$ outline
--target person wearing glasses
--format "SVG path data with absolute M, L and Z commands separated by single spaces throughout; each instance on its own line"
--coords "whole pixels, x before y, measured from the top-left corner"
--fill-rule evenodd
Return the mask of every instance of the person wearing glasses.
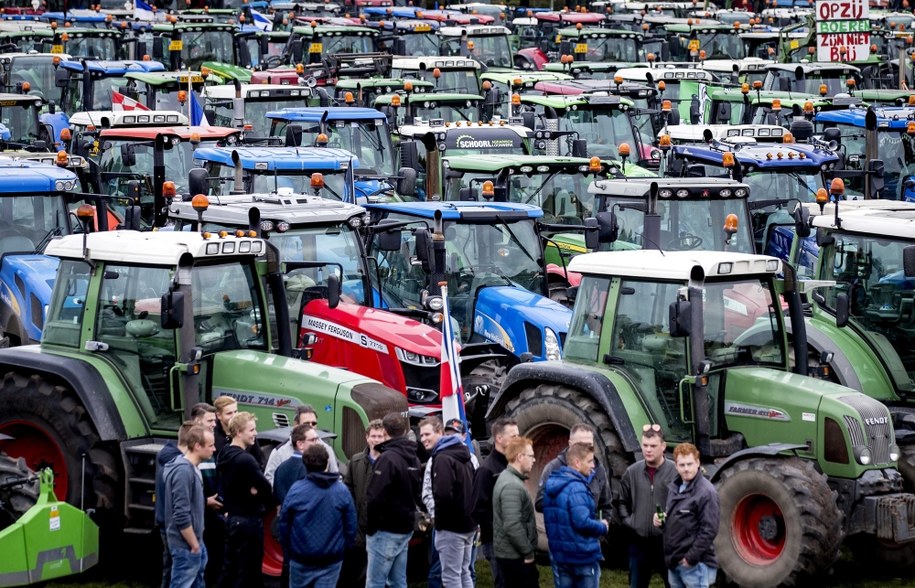
M 643 458 L 630 466 L 621 479 L 618 505 L 619 515 L 623 525 L 629 532 L 629 576 L 630 588 L 647 588 L 653 574 L 657 573 L 668 587 L 667 568 L 664 561 L 663 538 L 662 529 L 653 525 L 653 517 L 659 508 L 663 510 L 666 504 L 669 484 L 677 477 L 677 470 L 673 462 L 665 457 L 666 444 L 659 424 L 647 424 L 642 427 L 641 448 Z
M 517 437 L 508 442 L 505 454 L 509 464 L 497 479 L 493 495 L 493 543 L 495 556 L 507 588 L 538 588 L 539 576 L 535 561 L 535 552 L 538 542 L 538 534 L 533 503 L 524 484 L 533 468 L 535 458 L 531 440 L 524 437 Z
M 305 466 L 301 458 L 304 452 L 308 447 L 318 444 L 319 440 L 318 432 L 311 424 L 303 423 L 294 427 L 290 437 L 294 451 L 291 457 L 296 459 L 288 459 L 279 465 L 274 473 L 273 486 L 273 494 L 278 506 L 282 505 L 290 489 L 294 483 L 306 477 L 307 473 Z
M 270 483 L 274 485 L 274 478 L 277 468 L 288 459 L 293 456 L 295 450 L 290 439 L 274 449 L 268 460 L 264 474 Z M 317 428 L 318 422 L 316 410 L 311 406 L 306 404 L 297 407 L 294 419 L 294 425 L 307 424 L 314 428 Z M 328 453 L 329 461 L 328 472 L 338 474 L 339 472 L 339 466 L 333 449 L 319 438 L 318 443 L 325 448 Z
M 566 455 L 568 464 L 559 468 L 546 480 L 543 499 L 544 518 L 550 554 L 553 566 L 556 588 L 598 588 L 600 579 L 600 563 L 603 558 L 600 540 L 608 531 L 609 526 L 606 520 L 598 518 L 594 498 L 587 483 L 594 471 L 594 446 L 577 443 L 569 447 Z

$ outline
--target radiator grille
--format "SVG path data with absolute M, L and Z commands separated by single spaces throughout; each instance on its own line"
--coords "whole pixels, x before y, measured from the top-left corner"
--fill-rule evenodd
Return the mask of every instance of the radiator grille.
M 843 417 L 851 435 L 852 445 L 863 445 L 868 447 L 871 453 L 874 464 L 890 464 L 889 448 L 893 441 L 893 434 L 890 415 L 886 407 L 881 403 L 869 397 L 863 395 L 842 396 L 840 400 L 858 411 L 864 426 L 863 430 L 857 419 L 849 416 Z

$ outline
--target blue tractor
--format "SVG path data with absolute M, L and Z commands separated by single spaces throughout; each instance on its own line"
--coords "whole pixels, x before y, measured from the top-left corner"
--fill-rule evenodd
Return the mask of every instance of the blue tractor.
M 357 155 L 359 163 L 355 170 L 357 193 L 368 201 L 383 201 L 415 198 L 416 188 L 416 170 L 412 168 L 396 168 L 398 158 L 392 141 L 387 116 L 372 108 L 350 107 L 300 107 L 270 112 L 265 116 L 272 120 L 270 135 L 277 137 L 285 137 L 287 146 L 301 145 L 310 146 L 326 141 L 328 146 L 345 149 Z
M 71 171 L 55 166 L 25 161 L 5 160 L 0 162 L 0 328 L 2 332 L 1 347 L 40 342 L 45 310 L 50 302 L 51 286 L 54 282 L 59 259 L 42 254 L 46 246 L 53 237 L 70 233 L 70 218 L 68 208 L 68 196 L 79 188 L 78 177 Z
M 82 60 L 78 61 L 61 61 L 55 72 L 55 84 L 61 89 L 60 108 L 68 116 L 80 111 L 112 111 L 112 92 L 117 91 L 126 95 L 127 91 L 120 91 L 127 86 L 129 80 L 124 77 L 127 73 L 144 73 L 165 71 L 165 67 L 161 62 L 155 61 L 123 60 Z

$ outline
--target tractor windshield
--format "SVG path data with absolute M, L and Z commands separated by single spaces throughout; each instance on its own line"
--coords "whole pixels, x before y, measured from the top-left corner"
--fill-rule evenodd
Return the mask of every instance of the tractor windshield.
M 310 170 L 306 172 L 295 172 L 284 170 L 277 172 L 273 170 L 245 170 L 245 189 L 248 193 L 263 194 L 274 194 L 282 192 L 293 194 L 313 194 L 312 181 L 312 172 L 323 174 L 323 187 L 320 191 L 320 195 L 326 198 L 342 201 L 353 201 L 353 197 L 346 186 L 344 170 Z M 233 189 L 234 167 L 214 164 L 214 175 L 220 177 L 223 181 L 212 183 L 214 194 L 227 194 Z
M 820 250 L 820 279 L 836 280 L 836 287 L 824 291 L 828 308 L 835 308 L 836 294 L 843 293 L 849 297 L 850 321 L 862 335 L 869 339 L 873 348 L 882 350 L 881 355 L 898 390 L 915 391 L 915 355 L 912 351 L 915 340 L 915 312 L 912 305 L 915 300 L 915 276 L 906 276 L 903 267 L 903 249 L 911 245 L 911 241 L 868 235 L 836 232 L 831 234 L 835 239 L 834 246 Z
M 588 154 L 603 159 L 618 159 L 617 147 L 622 143 L 626 143 L 634 148 L 638 144 L 629 115 L 624 111 L 617 109 L 603 109 L 599 110 L 580 107 L 574 110 L 568 110 L 563 118 L 559 119 L 560 130 L 569 130 L 577 132 L 579 139 L 585 139 L 588 144 Z
M 91 104 L 87 103 L 83 91 L 83 82 L 79 76 L 71 76 L 67 89 L 64 110 L 71 113 L 89 110 L 108 111 L 112 110 L 112 92 L 117 91 L 125 82 L 124 78 L 116 76 L 104 77 L 93 76 L 91 92 L 92 96 Z
M 190 69 L 199 70 L 202 63 L 210 61 L 231 64 L 235 64 L 234 37 L 232 30 L 212 30 L 194 31 L 186 30 L 182 36 L 183 45 L 181 56 L 184 66 Z
M 252 137 L 262 138 L 270 136 L 272 119 L 265 117 L 268 112 L 279 110 L 289 107 L 302 106 L 303 102 L 302 97 L 286 98 L 253 99 L 249 97 L 244 100 L 244 123 L 252 125 L 252 129 L 248 134 Z M 207 107 L 214 110 L 214 125 L 232 128 L 234 124 L 233 100 L 207 100 Z
M 586 40 L 577 42 L 575 50 L 579 52 L 579 45 L 586 45 L 580 49 L 586 49 L 584 56 L 584 61 L 593 62 L 638 62 L 642 60 L 637 40 L 633 38 L 625 38 L 613 36 L 590 37 Z
M 52 237 L 69 234 L 68 209 L 64 194 L 11 194 L 0 197 L 0 255 L 11 253 L 30 253 L 34 251 L 41 251 Z
M 343 149 L 354 154 L 358 160 L 358 168 L 360 175 L 373 175 L 389 177 L 396 175 L 395 168 L 395 150 L 384 120 L 380 119 L 349 121 L 331 121 L 327 123 L 323 132 L 319 123 L 295 122 L 303 128 L 302 145 L 309 146 L 315 145 L 319 134 L 324 133 L 328 138 L 328 147 Z M 278 120 L 270 132 L 275 136 L 284 136 L 287 122 Z
M 10 66 L 10 85 L 14 87 L 18 82 L 29 82 L 31 89 L 29 93 L 60 104 L 61 90 L 55 83 L 55 67 L 53 61 L 45 56 L 26 56 L 13 57 Z
M 120 54 L 116 37 L 108 36 L 80 35 L 81 36 L 71 37 L 66 43 L 65 50 L 68 54 L 87 58 L 104 59 L 121 59 L 127 57 Z
M 431 71 L 414 70 L 394 68 L 391 74 L 392 78 L 419 79 L 435 83 L 435 92 L 451 92 L 473 94 L 480 94 L 480 88 L 477 69 L 440 69 L 440 76 L 436 81 Z
M 734 34 L 730 31 L 718 31 L 707 33 L 699 33 L 698 37 L 700 44 L 700 50 L 705 50 L 707 59 L 725 59 L 734 60 L 746 58 L 746 47 L 740 35 Z
M 513 64 L 510 43 L 507 35 L 474 35 L 463 38 L 456 36 L 442 37 L 440 54 L 457 56 L 462 54 L 462 43 L 466 42 L 467 46 L 466 50 L 470 57 L 479 61 L 488 67 L 494 67 L 511 68 Z M 471 50 L 470 46 L 471 41 L 473 45 Z
M 39 138 L 38 118 L 34 109 L 34 104 L 27 102 L 13 102 L 9 105 L 5 105 L 3 101 L 0 101 L 0 121 L 9 133 L 8 141 L 26 146 L 30 145 Z M 0 138 L 3 134 L 0 129 Z

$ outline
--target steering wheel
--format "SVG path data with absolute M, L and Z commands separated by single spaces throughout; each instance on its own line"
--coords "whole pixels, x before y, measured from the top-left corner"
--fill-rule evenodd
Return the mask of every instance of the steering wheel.
M 689 233 L 685 233 L 670 240 L 666 245 L 667 248 L 674 248 L 671 246 L 676 246 L 676 250 L 692 250 L 700 247 L 703 242 L 703 238 L 699 236 Z

